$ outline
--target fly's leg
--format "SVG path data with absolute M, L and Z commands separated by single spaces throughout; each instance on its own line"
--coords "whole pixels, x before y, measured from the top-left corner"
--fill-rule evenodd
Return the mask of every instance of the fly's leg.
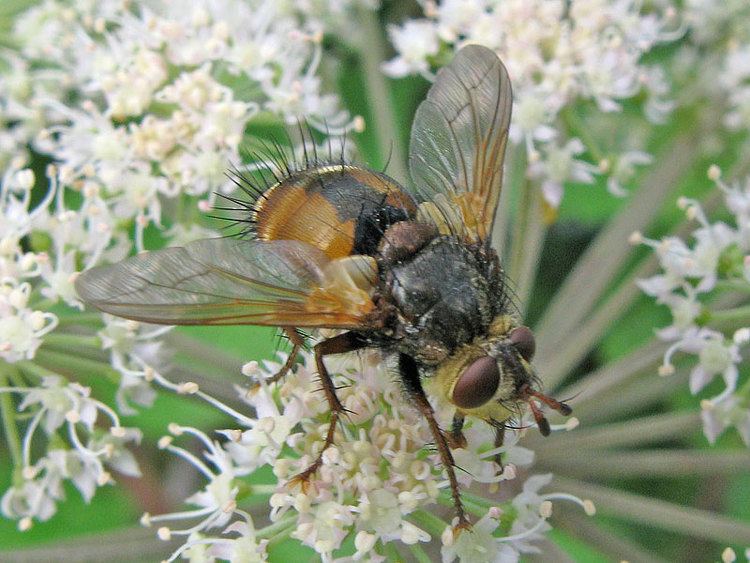
M 335 427 L 341 415 L 345 411 L 336 394 L 336 389 L 323 361 L 324 356 L 349 352 L 363 348 L 368 345 L 366 341 L 354 333 L 347 332 L 318 343 L 313 348 L 317 368 L 323 391 L 330 408 L 330 419 L 328 429 L 324 443 L 315 461 L 306 469 L 290 480 L 290 485 L 300 485 L 305 492 L 310 478 L 322 464 L 323 454 L 328 447 L 332 445 L 334 438 Z
M 498 448 L 502 446 L 504 442 L 506 428 L 504 423 L 500 423 L 494 426 L 495 432 L 494 447 Z M 501 475 L 504 471 L 504 465 L 500 453 L 496 453 L 494 457 L 495 463 L 499 466 Z
M 465 419 L 464 414 L 456 413 L 453 418 L 450 432 L 446 434 L 446 438 L 451 449 L 465 448 L 467 445 L 467 441 L 462 430 Z
M 414 401 L 414 405 L 427 421 L 434 439 L 442 463 L 448 476 L 453 502 L 458 520 L 457 525 L 453 528 L 457 533 L 464 529 L 470 529 L 471 527 L 460 497 L 460 491 L 455 472 L 455 462 L 445 435 L 440 428 L 434 414 L 433 409 L 426 396 L 422 387 L 416 364 L 412 358 L 400 353 L 399 360 L 399 370 L 409 396 Z
M 298 355 L 304 344 L 304 339 L 301 333 L 296 328 L 286 326 L 281 328 L 291 343 L 292 343 L 292 349 L 285 363 L 274 376 L 267 380 L 268 385 L 274 383 L 280 380 L 291 370 Z
M 271 377 L 265 380 L 265 383 L 269 385 L 280 381 L 292 368 L 297 357 L 305 342 L 302 334 L 295 327 L 283 326 L 282 330 L 292 344 L 292 349 L 287 359 L 282 367 Z M 260 389 L 261 385 L 258 381 L 249 387 L 248 395 L 255 393 Z

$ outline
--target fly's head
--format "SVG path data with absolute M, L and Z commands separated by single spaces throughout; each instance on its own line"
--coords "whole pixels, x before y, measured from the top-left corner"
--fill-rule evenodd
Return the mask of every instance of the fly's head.
M 535 350 L 535 342 L 532 330 L 519 324 L 509 315 L 500 315 L 492 323 L 487 335 L 459 348 L 456 352 L 437 367 L 435 374 L 437 385 L 445 400 L 454 405 L 461 414 L 482 419 L 494 425 L 519 415 L 527 404 L 542 434 L 546 436 L 550 431 L 550 427 L 537 402 L 541 403 L 567 416 L 573 411 L 568 405 L 545 395 L 539 390 L 539 382 L 531 364 Z

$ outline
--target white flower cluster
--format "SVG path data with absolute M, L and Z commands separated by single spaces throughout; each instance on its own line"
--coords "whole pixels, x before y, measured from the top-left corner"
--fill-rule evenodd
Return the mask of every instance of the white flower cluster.
M 690 389 L 693 394 L 699 393 L 718 376 L 722 377 L 725 387 L 721 393 L 701 402 L 705 436 L 712 442 L 728 427 L 736 427 L 744 442 L 750 446 L 750 383 L 738 387 L 739 372 L 738 367 L 742 359 L 742 348 L 747 349 L 750 342 L 750 318 L 739 295 L 750 291 L 750 178 L 743 184 L 728 185 L 721 180 L 721 171 L 716 165 L 709 168 L 709 177 L 723 193 L 726 207 L 731 214 L 734 225 L 720 221 L 710 223 L 699 202 L 682 197 L 678 203 L 690 219 L 697 221 L 698 226 L 691 234 L 695 242 L 691 245 L 674 235 L 660 240 L 649 240 L 634 232 L 631 242 L 646 244 L 654 249 L 664 272 L 637 283 L 644 292 L 671 309 L 672 324 L 658 332 L 659 338 L 672 343 L 666 352 L 660 375 L 671 375 L 675 370 L 671 360 L 677 351 L 695 355 L 699 361 L 690 373 Z
M 98 487 L 110 484 L 113 480 L 108 468 L 114 469 L 125 475 L 139 476 L 140 472 L 134 457 L 125 447 L 126 443 L 140 441 L 140 430 L 122 428 L 117 414 L 104 404 L 90 397 L 90 389 L 52 375 L 46 375 L 37 387 L 0 387 L 0 393 L 12 393 L 22 396 L 18 409 L 32 414 L 22 445 L 23 465 L 13 484 L 2 497 L 0 508 L 4 516 L 19 520 L 19 529 L 23 531 L 31 527 L 34 520 L 46 521 L 56 512 L 57 502 L 64 499 L 63 480 L 70 480 L 88 503 Z M 43 429 L 47 444 L 45 454 L 32 461 L 32 448 L 37 448 L 39 428 Z M 95 426 L 99 413 L 109 420 L 108 431 Z M 72 448 L 67 445 L 60 435 L 65 429 Z
M 43 199 L 32 207 L 32 191 L 35 181 L 34 172 L 23 167 L 23 159 L 15 158 L 0 179 L 0 292 L 0 392 L 18 397 L 17 408 L 20 414 L 5 412 L 5 422 L 18 418 L 18 427 L 6 428 L 7 436 L 15 436 L 23 427 L 23 448 L 16 452 L 17 479 L 3 496 L 1 511 L 6 517 L 18 519 L 20 530 L 28 530 L 34 519 L 47 520 L 56 512 L 56 502 L 64 499 L 62 480 L 71 480 L 88 502 L 96 488 L 112 481 L 105 465 L 129 475 L 138 474 L 134 459 L 124 447 L 125 442 L 138 439 L 139 433 L 122 429 L 116 414 L 104 404 L 89 397 L 90 390 L 63 377 L 35 362 L 40 346 L 46 341 L 69 336 L 59 330 L 60 317 L 48 309 L 63 300 L 67 312 L 80 306 L 73 289 L 73 281 L 80 266 L 117 251 L 115 246 L 107 250 L 114 225 L 105 223 L 94 202 L 89 202 L 76 211 L 66 208 L 65 188 L 60 181 L 57 167 L 50 165 L 47 170 L 48 184 Z M 118 397 L 133 396 L 133 388 L 142 389 L 143 377 L 136 382 L 128 376 L 131 363 L 142 358 L 141 369 L 146 369 L 149 356 L 136 346 L 116 346 L 114 333 L 107 341 L 103 333 L 102 340 L 118 360 L 112 364 L 121 374 Z M 109 435 L 94 427 L 99 412 L 112 420 Z M 32 452 L 46 452 L 32 462 Z M 13 402 L 3 402 L 4 410 L 12 406 Z M 37 430 L 42 426 L 46 441 Z M 60 433 L 66 423 L 67 433 Z
M 115 317 L 106 314 L 102 316 L 105 326 L 98 334 L 103 349 L 108 350 L 110 354 L 110 365 L 120 373 L 119 387 L 115 398 L 119 412 L 126 415 L 136 414 L 136 410 L 130 405 L 130 401 L 142 406 L 152 406 L 156 393 L 149 383 L 158 378 L 157 367 L 167 365 L 168 359 L 162 342 L 159 338 L 173 327 L 157 327 Z
M 150 224 L 162 224 L 162 200 L 185 194 L 206 199 L 198 205 L 205 211 L 214 200 L 216 190 L 230 191 L 234 186 L 225 173 L 229 162 L 238 162 L 238 147 L 249 121 L 263 112 L 272 112 L 291 124 L 300 119 L 332 133 L 344 131 L 352 125 L 347 113 L 338 110 L 337 97 L 320 94 L 320 80 L 316 74 L 321 54 L 319 25 L 301 23 L 289 10 L 272 2 L 229 0 L 195 3 L 188 9 L 170 2 L 152 10 L 147 3 L 132 4 L 116 0 L 72 5 L 50 0 L 24 13 L 17 21 L 14 38 L 21 44 L 20 53 L 6 53 L 10 68 L 0 87 L 3 120 L 9 125 L 0 146 L 16 151 L 30 141 L 36 150 L 55 157 L 67 184 L 78 183 L 86 199 L 95 199 L 103 216 L 111 215 L 114 221 L 135 221 L 137 249 L 143 250 L 143 229 Z
M 729 106 L 723 117 L 723 123 L 729 130 L 747 130 L 750 126 L 750 22 L 750 5 L 742 0 L 728 0 L 724 2 L 715 2 L 711 0 L 688 0 L 683 8 L 685 21 L 689 30 L 690 44 L 683 47 L 682 57 L 685 78 L 690 79 L 690 75 L 700 75 L 709 95 L 716 103 Z M 706 60 L 705 51 L 710 51 L 713 55 Z
M 0 225 L 0 361 L 11 362 L 32 358 L 42 341 L 42 337 L 55 328 L 58 322 L 57 315 L 34 308 L 30 302 L 32 286 L 29 280 L 41 277 L 43 271 L 49 272 L 49 254 L 29 252 L 23 246 L 21 241 L 31 233 L 37 222 L 42 220 L 45 210 L 45 202 L 30 210 L 31 192 L 35 179 L 32 170 L 22 169 L 18 161 L 5 172 L 0 180 L 0 216 L 4 217 Z M 53 195 L 51 189 L 48 198 Z
M 238 149 L 251 119 L 292 124 L 304 122 L 334 134 L 362 124 L 340 110 L 336 96 L 322 94 L 317 72 L 322 52 L 321 22 L 304 20 L 292 6 L 277 2 L 230 0 L 194 2 L 188 7 L 168 2 L 106 0 L 99 2 L 42 1 L 15 18 L 11 47 L 0 50 L 0 291 L 0 389 L 18 399 L 2 404 L 4 419 L 17 421 L 7 432 L 28 444 L 36 432 L 26 419 L 49 411 L 18 396 L 46 386 L 45 375 L 54 375 L 64 390 L 67 377 L 97 369 L 117 382 L 116 405 L 122 414 L 132 414 L 136 405 L 150 405 L 154 398 L 152 382 L 171 387 L 161 374 L 167 358 L 159 338 L 166 330 L 97 314 L 81 314 L 73 283 L 78 273 L 99 263 L 119 261 L 135 249 L 143 251 L 145 231 L 150 224 L 162 229 L 161 238 L 175 245 L 216 234 L 197 224 L 198 211 L 208 209 L 216 193 L 234 188 L 224 171 L 239 160 Z M 38 502 L 6 501 L 4 514 L 22 519 L 24 529 L 35 519 L 52 515 L 61 479 L 76 479 L 79 473 L 53 469 L 64 460 L 49 447 L 31 480 L 47 479 L 47 489 L 25 482 L 26 494 L 13 487 L 6 495 L 38 495 Z M 96 448 L 68 434 L 60 437 L 68 451 L 66 461 L 78 456 L 87 468 Z M 54 159 L 47 171 L 46 187 L 29 168 L 28 148 Z M 31 472 L 31 460 L 13 456 L 18 471 Z M 82 370 L 76 360 L 87 355 L 91 362 Z M 101 349 L 109 354 L 109 363 L 101 358 Z M 14 405 L 28 412 L 13 413 Z M 88 499 L 89 485 L 81 489 Z
M 664 8 L 664 16 L 644 10 L 642 3 L 635 0 L 445 0 L 440 2 L 424 1 L 425 19 L 407 21 L 404 25 L 390 28 L 389 32 L 398 55 L 383 68 L 389 75 L 397 77 L 416 72 L 430 77 L 430 67 L 467 43 L 478 43 L 495 50 L 507 65 L 514 89 L 514 108 L 510 134 L 513 141 L 525 144 L 529 162 L 528 174 L 541 180 L 546 201 L 556 208 L 562 196 L 562 182 L 569 181 L 591 183 L 597 171 L 610 172 L 609 189 L 617 194 L 622 193 L 621 183 L 631 180 L 632 165 L 646 163 L 642 152 L 635 151 L 604 157 L 595 166 L 576 158 L 587 149 L 597 155 L 598 147 L 586 146 L 578 138 L 568 138 L 564 122 L 576 103 L 582 100 L 593 100 L 602 112 L 620 111 L 620 100 L 629 99 L 643 92 L 646 100 L 644 110 L 646 117 L 654 122 L 661 122 L 673 107 L 666 97 L 670 90 L 662 68 L 647 66 L 640 58 L 658 43 L 674 39 L 680 35 L 671 19 L 675 11 L 670 7 Z M 571 131 L 584 136 L 585 131 Z
M 426 421 L 410 406 L 397 382 L 388 376 L 377 355 L 329 360 L 337 374 L 334 378 L 342 405 L 351 412 L 336 431 L 334 444 L 324 452 L 323 463 L 304 488 L 289 481 L 308 467 L 319 454 L 327 432 L 328 409 L 317 380 L 312 355 L 306 353 L 304 362 L 277 384 L 264 383 L 281 365 L 267 362 L 263 370 L 254 361 L 242 371 L 260 380 L 258 388 L 239 391 L 256 412 L 255 419 L 236 418 L 248 429 L 222 431 L 228 440 L 223 446 L 196 429 L 171 425 L 174 435 L 189 433 L 204 443 L 207 463 L 172 444 L 172 436 L 162 439 L 162 446 L 192 463 L 209 482 L 201 491 L 186 500 L 197 509 L 156 516 L 144 515 L 143 524 L 200 517 L 200 522 L 186 529 L 158 528 L 159 538 L 186 537 L 188 541 L 172 555 L 224 559 L 244 548 L 249 561 L 264 561 L 269 534 L 282 534 L 314 549 L 326 561 L 332 561 L 346 538 L 354 538 L 353 560 L 384 561 L 383 547 L 391 541 L 407 546 L 441 537 L 443 561 L 470 560 L 483 549 L 485 557 L 517 557 L 519 553 L 535 551 L 533 542 L 549 529 L 547 522 L 553 499 L 573 500 L 593 514 L 593 505 L 566 494 L 539 494 L 539 489 L 549 483 L 551 475 L 530 477 L 513 501 L 497 506 L 492 500 L 465 496 L 466 508 L 481 517 L 473 531 L 457 534 L 451 525 L 433 514 L 437 500 L 451 502 L 437 454 L 425 447 L 432 441 Z M 515 477 L 515 464 L 530 464 L 534 453 L 516 445 L 520 432 L 508 431 L 507 442 L 500 450 L 492 449 L 492 435 L 482 423 L 467 428 L 468 447 L 454 452 L 464 492 L 472 482 L 495 484 Z M 256 531 L 248 512 L 238 508 L 242 492 L 266 495 L 271 525 Z M 248 485 L 237 479 L 270 464 L 279 483 L 275 485 Z M 501 452 L 506 466 L 499 476 L 493 457 Z M 234 533 L 234 537 L 206 535 L 215 528 Z M 241 519 L 226 528 L 234 513 Z M 439 409 L 445 419 L 451 413 Z

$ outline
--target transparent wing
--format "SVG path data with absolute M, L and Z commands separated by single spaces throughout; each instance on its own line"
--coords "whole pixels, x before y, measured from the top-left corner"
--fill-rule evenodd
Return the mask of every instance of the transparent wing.
M 502 168 L 511 114 L 512 96 L 511 84 L 505 67 L 493 51 L 479 45 L 469 45 L 460 50 L 449 65 L 440 70 L 426 98 L 417 110 L 411 134 L 409 163 L 416 196 L 423 202 L 430 202 L 440 208 L 440 216 L 450 212 L 450 207 L 457 208 L 460 212 L 464 226 L 473 237 L 484 241 L 491 233 L 502 184 Z
M 253 241 L 233 239 L 210 239 L 193 242 L 185 246 L 144 253 L 112 265 L 99 267 L 83 272 L 76 281 L 76 289 L 81 299 L 99 309 L 117 316 L 158 324 L 244 324 L 342 328 L 363 327 L 374 306 L 370 298 L 370 290 L 377 276 L 377 267 L 372 259 L 360 256 L 331 260 L 320 250 L 296 241 Z

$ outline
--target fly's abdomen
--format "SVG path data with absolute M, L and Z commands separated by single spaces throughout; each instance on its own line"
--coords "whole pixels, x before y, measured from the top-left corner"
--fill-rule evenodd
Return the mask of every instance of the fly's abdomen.
M 339 258 L 355 254 L 375 255 L 384 231 L 393 223 L 414 218 L 418 209 L 414 201 L 394 180 L 382 174 L 351 165 L 329 165 L 298 171 L 269 188 L 257 202 L 254 213 L 256 236 L 262 240 L 298 240 L 315 246 L 332 258 Z

